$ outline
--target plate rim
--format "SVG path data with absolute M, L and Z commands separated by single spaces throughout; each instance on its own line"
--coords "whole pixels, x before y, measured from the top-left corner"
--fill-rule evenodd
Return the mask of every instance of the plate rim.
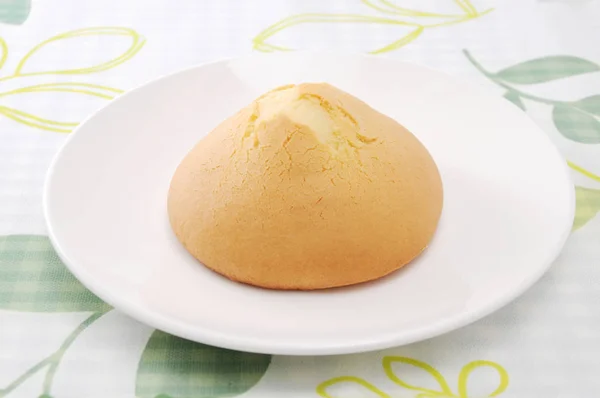
M 539 280 L 550 268 L 561 253 L 571 233 L 571 225 L 565 226 L 560 240 L 552 252 L 548 253 L 537 270 L 505 293 L 502 298 L 472 310 L 466 311 L 452 317 L 438 320 L 420 328 L 398 334 L 390 334 L 376 340 L 363 341 L 359 344 L 340 344 L 314 345 L 282 343 L 217 332 L 197 327 L 191 328 L 184 322 L 172 319 L 125 299 L 121 299 L 111 293 L 110 288 L 105 288 L 94 282 L 94 278 L 82 267 L 71 261 L 56 235 L 51 218 L 50 198 L 55 169 L 65 151 L 80 131 L 86 128 L 87 124 L 106 108 L 114 106 L 127 97 L 148 86 L 181 74 L 213 65 L 234 62 L 242 62 L 247 59 L 264 58 L 306 57 L 322 56 L 329 59 L 350 58 L 375 60 L 382 62 L 401 64 L 424 69 L 441 75 L 488 97 L 494 96 L 473 81 L 452 75 L 441 70 L 395 58 L 384 58 L 368 54 L 329 51 L 325 53 L 316 51 L 297 51 L 292 53 L 257 54 L 253 53 L 235 57 L 226 57 L 185 67 L 146 81 L 129 90 L 90 114 L 71 132 L 53 158 L 45 177 L 43 191 L 43 212 L 49 238 L 58 256 L 71 273 L 89 290 L 112 307 L 137 320 L 154 328 L 188 340 L 223 348 L 261 354 L 303 356 L 307 355 L 318 356 L 360 353 L 406 345 L 439 336 L 471 324 L 491 314 L 504 307 L 519 297 Z M 523 114 L 524 119 L 530 126 L 531 131 L 537 130 L 541 139 L 545 140 L 553 157 L 563 165 L 565 188 L 569 190 L 568 219 L 573 221 L 575 214 L 575 192 L 572 177 L 566 161 L 550 137 L 527 115 Z M 513 104 L 511 112 L 523 112 Z

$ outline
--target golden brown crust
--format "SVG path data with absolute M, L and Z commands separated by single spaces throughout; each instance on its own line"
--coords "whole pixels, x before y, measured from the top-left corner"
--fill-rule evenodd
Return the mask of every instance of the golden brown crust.
M 173 177 L 168 199 L 168 211 L 173 231 L 190 253 L 211 269 L 233 280 L 267 288 L 311 290 L 355 284 L 379 278 L 396 270 L 414 259 L 427 245 L 435 232 L 442 208 L 442 184 L 436 165 L 423 145 L 401 125 L 348 94 L 326 84 L 300 84 L 262 97 L 224 122 L 197 144 L 181 163 Z

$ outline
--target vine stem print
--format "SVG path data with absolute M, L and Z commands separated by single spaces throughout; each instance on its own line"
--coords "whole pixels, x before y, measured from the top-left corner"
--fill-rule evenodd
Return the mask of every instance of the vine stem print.
M 71 274 L 60 260 L 46 236 L 24 235 L 0 236 L 0 310 L 9 311 L 56 313 L 77 312 L 89 315 L 65 338 L 55 352 L 41 360 L 6 385 L 0 385 L 0 398 L 6 397 L 31 377 L 41 371 L 45 371 L 44 380 L 38 398 L 53 398 L 53 382 L 67 351 L 72 348 L 74 342 L 86 331 L 92 331 L 96 322 L 111 312 L 112 308 L 90 292 Z M 136 398 L 215 398 L 236 396 L 252 388 L 262 377 L 270 365 L 271 356 L 233 351 L 193 342 L 156 330 L 150 335 L 138 363 L 135 385 Z M 231 374 L 239 374 L 238 378 L 232 381 Z
M 590 61 L 581 58 L 570 56 L 553 56 L 534 59 L 510 67 L 495 73 L 488 71 L 473 57 L 469 51 L 464 50 L 464 54 L 474 67 L 494 83 L 506 90 L 505 97 L 523 110 L 526 110 L 524 99 L 552 106 L 553 121 L 558 131 L 568 139 L 585 144 L 596 144 L 600 143 L 600 95 L 595 95 L 575 101 L 564 101 L 546 98 L 534 95 L 517 88 L 515 85 L 532 85 L 589 73 L 600 71 L 600 66 Z
M 557 130 L 567 139 L 582 144 L 600 144 L 600 93 L 574 101 L 568 101 L 546 98 L 529 93 L 521 87 L 539 84 L 580 75 L 600 72 L 600 66 L 592 61 L 577 57 L 565 55 L 550 56 L 529 60 L 509 67 L 496 72 L 492 72 L 483 67 L 468 50 L 464 50 L 464 54 L 469 61 L 481 74 L 500 87 L 506 90 L 503 96 L 522 110 L 526 112 L 526 104 L 524 100 L 540 103 L 552 107 L 552 119 Z M 572 230 L 576 230 L 582 227 L 600 212 L 600 189 L 593 189 L 580 186 L 576 186 L 576 214 Z M 567 166 L 596 183 L 600 182 L 600 176 L 567 159 Z
M 46 368 L 46 372 L 43 384 L 41 398 L 51 398 L 50 392 L 56 371 L 64 354 L 70 346 L 84 330 L 102 316 L 106 312 L 96 312 L 91 315 L 82 322 L 76 329 L 71 332 L 56 351 L 30 368 L 3 389 L 0 390 L 0 398 L 5 397 L 39 371 Z

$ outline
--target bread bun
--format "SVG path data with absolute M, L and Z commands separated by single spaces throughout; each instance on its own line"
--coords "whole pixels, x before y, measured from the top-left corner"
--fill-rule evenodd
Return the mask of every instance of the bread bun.
M 172 180 L 168 198 L 168 211 L 173 231 L 189 252 L 207 267 L 233 280 L 266 288 L 312 290 L 348 285 L 376 279 L 397 270 L 420 254 L 432 239 L 442 210 L 442 184 L 438 170 L 429 153 L 416 137 L 394 120 L 376 111 L 360 100 L 328 84 L 305 83 L 272 90 L 223 122 L 198 143 L 181 162 Z

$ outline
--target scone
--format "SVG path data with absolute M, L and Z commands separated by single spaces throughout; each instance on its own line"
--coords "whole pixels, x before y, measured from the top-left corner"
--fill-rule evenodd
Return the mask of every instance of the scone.
M 308 290 L 351 285 L 383 277 L 410 262 L 424 250 L 434 235 L 442 209 L 443 194 L 441 178 L 432 157 L 418 139 L 399 123 L 375 110 L 360 100 L 328 84 L 307 83 L 280 87 L 265 94 L 223 122 L 198 143 L 185 157 L 174 174 L 168 196 L 168 212 L 173 231 L 187 250 L 205 266 L 233 280 L 266 288 Z

